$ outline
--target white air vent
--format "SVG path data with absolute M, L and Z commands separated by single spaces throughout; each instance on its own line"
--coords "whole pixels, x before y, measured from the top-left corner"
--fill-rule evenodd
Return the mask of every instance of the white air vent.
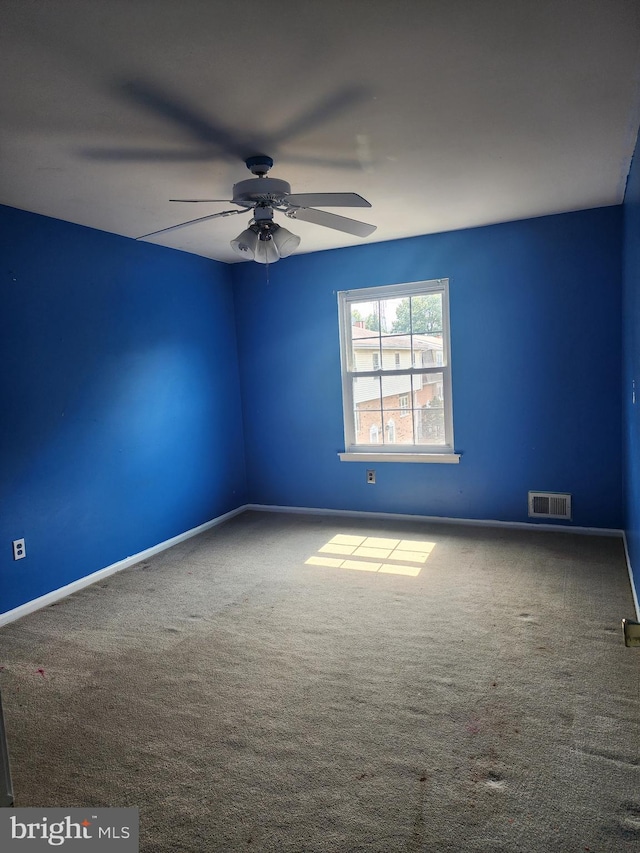
M 542 492 L 528 492 L 529 517 L 564 519 L 571 520 L 571 495 L 569 494 Z

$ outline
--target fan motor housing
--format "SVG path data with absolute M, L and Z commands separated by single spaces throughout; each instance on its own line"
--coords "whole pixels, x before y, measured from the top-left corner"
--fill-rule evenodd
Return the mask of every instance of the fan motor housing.
M 271 203 L 269 202 L 281 203 L 290 194 L 291 190 L 290 184 L 283 180 L 266 177 L 262 177 L 243 180 L 233 185 L 233 202 L 246 203 L 251 205 L 262 202 Z

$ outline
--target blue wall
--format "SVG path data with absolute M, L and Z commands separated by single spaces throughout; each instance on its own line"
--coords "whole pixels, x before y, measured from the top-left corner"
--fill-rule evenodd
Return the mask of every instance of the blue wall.
M 245 264 L 233 266 L 249 496 L 254 503 L 363 510 L 526 522 L 528 490 L 567 491 L 573 495 L 574 525 L 613 528 L 622 526 L 621 357 L 621 207 L 613 207 L 293 257 L 270 268 L 268 284 L 262 266 Z M 441 277 L 450 278 L 454 426 L 456 450 L 463 454 L 460 465 L 340 462 L 336 453 L 344 450 L 336 291 Z M 377 469 L 377 485 L 365 484 L 366 467 Z
M 573 494 L 575 525 L 617 528 L 623 526 L 621 351 L 622 207 L 609 208 L 293 257 L 266 270 L 255 264 L 226 265 L 0 206 L 1 290 L 0 397 L 0 613 L 196 526 L 245 503 L 335 508 L 526 522 L 528 489 L 566 491 Z M 460 465 L 376 463 L 377 485 L 365 484 L 365 463 L 341 463 L 336 455 L 343 447 L 336 291 L 438 277 L 450 278 L 456 449 L 463 454 Z M 640 363 L 640 343 L 631 339 L 638 312 L 638 168 L 630 183 L 625 214 L 629 376 Z M 628 481 L 630 545 L 640 549 L 640 479 Z M 634 410 L 628 412 L 629 468 L 637 468 L 640 434 Z M 26 537 L 28 559 L 13 562 L 11 540 Z
M 232 292 L 229 268 L 216 262 L 0 206 L 1 314 L 0 360 L 0 613 L 227 512 L 247 501 Z M 25 536 L 28 559 L 13 562 L 11 541 Z
M 625 524 L 629 554 L 636 591 L 640 591 L 640 330 L 640 142 L 635 152 L 626 188 L 624 208 L 624 267 L 623 271 L 624 289 L 624 360 L 625 440 L 625 483 L 626 513 Z M 634 380 L 636 391 L 636 403 L 631 399 Z

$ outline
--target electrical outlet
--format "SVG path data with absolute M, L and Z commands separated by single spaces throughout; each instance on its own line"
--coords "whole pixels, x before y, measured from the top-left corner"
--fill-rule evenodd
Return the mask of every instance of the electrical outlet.
M 622 619 L 622 624 L 624 640 L 627 647 L 640 647 L 640 623 L 633 620 L 626 619 Z
M 376 480 L 376 474 L 375 470 L 371 469 L 369 469 L 366 473 L 366 482 L 369 484 L 375 484 Z
M 25 539 L 21 538 L 22 539 L 13 540 L 13 554 L 14 560 L 19 560 L 25 558 L 26 554 Z

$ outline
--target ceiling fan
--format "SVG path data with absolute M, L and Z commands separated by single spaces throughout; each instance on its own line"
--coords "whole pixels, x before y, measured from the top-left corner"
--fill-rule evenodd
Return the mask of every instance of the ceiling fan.
M 139 240 L 208 220 L 253 211 L 248 228 L 232 241 L 231 245 L 235 252 L 245 258 L 264 264 L 272 263 L 293 253 L 300 242 L 300 238 L 274 221 L 274 211 L 280 212 L 289 218 L 312 223 L 364 238 L 376 231 L 376 226 L 321 210 L 316 207 L 372 207 L 369 202 L 356 193 L 306 193 L 292 194 L 290 184 L 284 180 L 266 177 L 273 164 L 273 159 L 265 155 L 247 157 L 245 164 L 254 176 L 233 185 L 232 199 L 171 199 L 172 202 L 189 203 L 203 203 L 226 202 L 236 204 L 239 209 L 225 210 L 142 235 Z

